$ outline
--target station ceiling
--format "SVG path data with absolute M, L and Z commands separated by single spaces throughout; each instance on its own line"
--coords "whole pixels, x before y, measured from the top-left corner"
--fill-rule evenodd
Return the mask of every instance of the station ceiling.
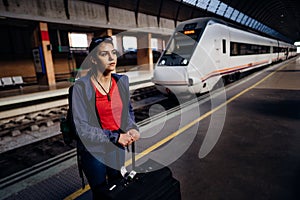
M 174 20 L 176 24 L 181 21 L 193 18 L 208 16 L 212 16 L 225 19 L 230 22 L 238 23 L 245 22 L 247 26 L 254 30 L 267 33 L 281 39 L 291 42 L 300 41 L 300 0 L 219 0 L 139 0 L 87 0 L 85 1 L 106 5 L 107 8 L 111 6 L 134 11 L 137 18 L 139 13 L 143 13 L 156 16 L 158 20 L 162 17 Z M 227 15 L 231 18 L 226 18 L 225 15 Z M 249 20 L 251 19 L 256 19 L 253 21 Z
M 244 0 L 221 0 L 225 3 L 252 17 L 289 38 L 294 42 L 296 41 L 300 41 L 300 0 L 258 0 L 254 1 Z

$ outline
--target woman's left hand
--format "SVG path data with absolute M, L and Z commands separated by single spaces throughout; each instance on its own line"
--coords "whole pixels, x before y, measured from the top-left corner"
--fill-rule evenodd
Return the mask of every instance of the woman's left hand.
M 137 141 L 140 137 L 140 133 L 135 129 L 131 129 L 126 133 L 129 134 L 131 136 L 132 140 L 132 142 Z

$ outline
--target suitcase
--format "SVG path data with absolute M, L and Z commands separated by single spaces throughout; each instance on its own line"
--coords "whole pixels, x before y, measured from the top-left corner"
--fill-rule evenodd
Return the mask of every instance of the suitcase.
M 181 200 L 180 185 L 179 181 L 172 177 L 172 173 L 169 167 L 163 166 L 155 161 L 150 159 L 141 165 L 136 167 L 135 168 L 134 146 L 134 142 L 133 145 L 132 150 L 133 169 L 139 172 L 132 178 L 121 178 L 116 180 L 108 185 L 101 188 L 97 196 L 104 200 L 140 200 Z M 160 170 L 151 171 L 151 169 L 158 169 Z

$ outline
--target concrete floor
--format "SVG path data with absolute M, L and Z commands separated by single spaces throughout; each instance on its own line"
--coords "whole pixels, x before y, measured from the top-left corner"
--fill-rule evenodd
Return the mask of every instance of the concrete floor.
M 209 199 L 286 199 L 300 199 L 300 121 L 300 57 L 293 59 L 262 70 L 253 78 L 246 78 L 234 84 L 234 86 L 226 92 L 226 99 L 231 101 L 225 105 L 226 109 L 220 109 L 215 112 L 217 118 L 205 117 L 189 128 L 183 130 L 181 134 L 158 147 L 161 150 L 172 143 L 179 149 L 185 140 L 176 140 L 186 135 L 193 136 L 189 147 L 170 166 L 175 178 L 179 180 L 181 184 L 182 200 Z M 53 191 L 57 191 L 55 197 L 59 196 L 57 186 L 63 184 L 64 189 L 60 195 L 64 197 L 76 188 L 80 189 L 80 181 L 77 174 L 76 167 L 73 166 L 72 171 L 76 175 L 68 176 L 71 170 L 66 170 L 38 184 L 29 187 L 7 199 L 17 199 L 21 196 L 25 198 L 39 192 L 48 197 L 42 199 L 53 199 Z M 155 127 L 150 124 L 145 134 L 159 130 L 161 131 L 151 137 L 142 139 L 137 144 L 137 151 L 141 148 L 145 149 L 170 134 L 178 130 L 179 121 L 176 116 L 164 123 L 162 127 Z M 221 134 L 214 147 L 205 157 L 199 159 L 199 150 L 202 146 L 209 130 L 217 131 L 218 120 L 225 111 L 224 125 L 221 129 Z M 210 109 L 210 102 L 204 102 L 200 107 L 201 114 L 207 113 Z M 79 195 L 78 200 L 90 199 L 92 194 L 88 191 Z M 172 152 L 166 152 L 170 157 L 177 152 L 175 148 Z M 183 122 L 190 123 L 193 119 L 183 118 Z M 194 109 L 190 109 L 191 114 L 198 114 Z M 158 158 L 162 155 L 158 153 L 151 156 Z M 271 74 L 261 84 L 259 81 Z M 47 184 L 47 189 L 43 190 L 38 188 L 44 188 Z M 77 183 L 72 185 L 67 182 Z
M 300 199 L 300 104 L 300 57 L 278 71 L 265 81 L 242 95 L 227 105 L 226 119 L 222 133 L 215 147 L 206 157 L 199 159 L 197 153 L 203 140 L 203 133 L 206 132 L 209 120 L 203 120 L 199 126 L 199 131 L 193 143 L 186 153 L 177 161 L 171 165 L 173 171 L 175 175 L 181 182 L 181 189 L 183 199 L 274 199 Z M 273 72 L 269 69 L 267 73 Z

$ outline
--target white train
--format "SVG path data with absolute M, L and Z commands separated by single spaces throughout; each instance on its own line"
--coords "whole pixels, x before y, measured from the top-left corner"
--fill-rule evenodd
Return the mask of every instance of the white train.
M 156 64 L 152 80 L 158 90 L 165 94 L 174 93 L 174 94 L 187 93 L 203 93 L 211 90 L 221 77 L 233 78 L 240 73 L 270 64 L 281 60 L 285 60 L 296 55 L 296 46 L 288 43 L 265 37 L 236 28 L 220 20 L 213 18 L 198 18 L 183 22 L 178 25 L 169 41 L 166 49 Z

